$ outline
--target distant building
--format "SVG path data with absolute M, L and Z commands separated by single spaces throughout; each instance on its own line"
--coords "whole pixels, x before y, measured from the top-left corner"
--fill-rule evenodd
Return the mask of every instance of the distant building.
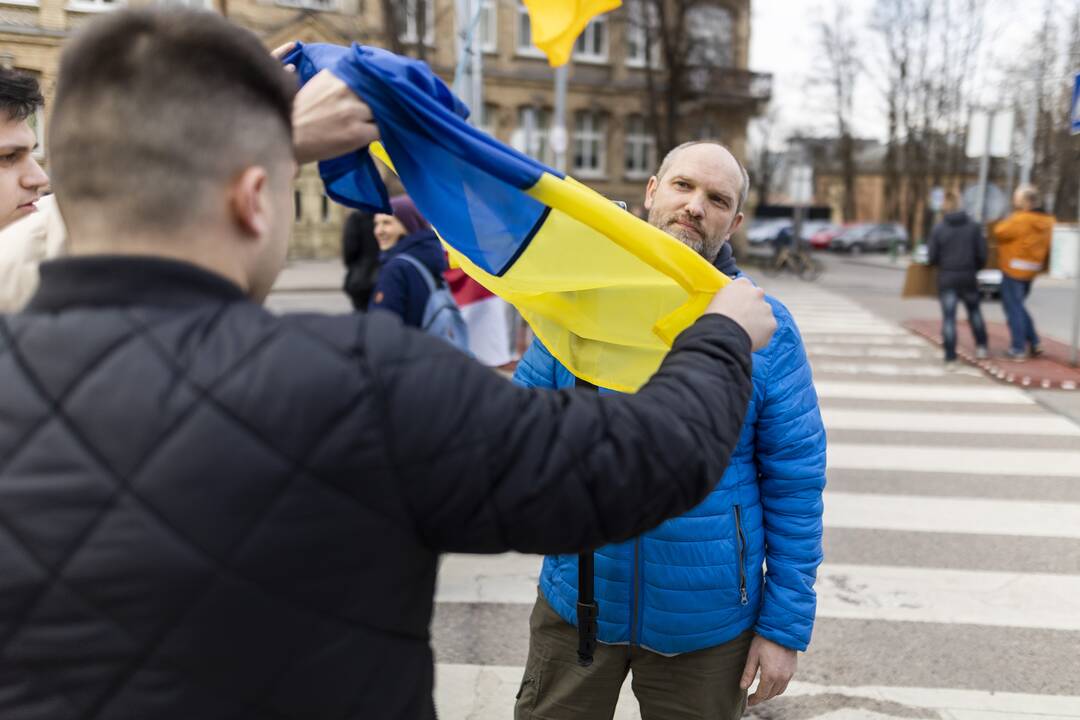
M 569 138 L 566 170 L 604 195 L 636 206 L 642 199 L 644 183 L 658 163 L 654 138 L 649 126 L 645 41 L 638 27 L 628 19 L 636 4 L 631 0 L 625 6 L 590 23 L 578 41 L 570 72 L 566 115 Z M 477 126 L 549 164 L 553 162 L 550 134 L 553 103 L 553 72 L 531 41 L 530 24 L 521 0 L 484 0 L 478 33 L 484 52 L 484 104 L 473 110 Z M 679 139 L 716 138 L 728 143 L 739 157 L 745 157 L 747 123 L 771 96 L 771 75 L 749 72 L 750 0 L 732 0 L 722 3 L 703 3 L 692 16 L 690 35 L 710 69 L 694 71 L 680 112 Z M 257 33 L 269 48 L 290 40 L 385 46 L 383 3 L 376 0 L 189 0 L 176 4 L 215 10 Z M 4 0 L 0 5 L 0 64 L 33 72 L 41 78 L 47 106 L 38 128 L 47 123 L 61 44 L 86 19 L 124 4 L 115 0 Z M 348 210 L 327 199 L 313 165 L 305 168 L 296 184 L 296 218 L 291 253 L 301 257 L 332 256 L 338 252 L 341 226 Z M 417 38 L 416 0 L 395 0 L 400 38 L 406 50 L 415 56 L 423 39 L 425 59 L 446 81 L 452 78 L 456 61 L 455 0 L 428 0 L 425 38 Z M 42 152 L 47 165 L 47 149 L 42 136 Z

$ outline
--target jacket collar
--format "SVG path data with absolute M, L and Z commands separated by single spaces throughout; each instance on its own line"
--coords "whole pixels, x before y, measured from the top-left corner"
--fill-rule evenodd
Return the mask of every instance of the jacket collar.
M 106 306 L 145 305 L 171 307 L 184 307 L 216 302 L 231 302 L 248 300 L 242 289 L 222 276 L 187 262 L 157 257 L 139 256 L 97 255 L 93 256 L 67 257 L 43 263 L 40 267 L 40 285 L 26 308 L 26 312 L 56 312 L 79 306 Z

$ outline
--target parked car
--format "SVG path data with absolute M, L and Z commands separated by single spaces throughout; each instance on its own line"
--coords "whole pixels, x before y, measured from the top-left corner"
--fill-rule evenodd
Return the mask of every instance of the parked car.
M 906 247 L 908 240 L 907 230 L 900 223 L 860 223 L 849 228 L 832 239 L 830 246 L 831 250 L 858 254 L 868 251 L 887 251 L 896 243 Z
M 758 246 L 773 245 L 780 233 L 786 230 L 793 230 L 794 226 L 793 220 L 786 218 L 774 219 L 770 218 L 754 222 L 747 234 L 748 241 L 751 245 Z M 804 220 L 801 229 L 802 238 L 808 241 L 810 237 L 831 224 L 827 221 L 817 220 Z
M 804 220 L 802 226 L 801 231 L 801 235 L 804 242 L 812 246 L 812 238 L 824 230 L 834 227 L 832 223 L 826 220 Z
M 819 229 L 807 238 L 809 243 L 814 249 L 824 250 L 829 248 L 833 239 L 848 228 L 844 226 L 832 224 L 828 224 L 824 227 Z
M 792 226 L 791 220 L 784 218 L 764 218 L 760 220 L 753 220 L 751 226 L 746 234 L 747 239 L 750 245 L 755 246 L 760 246 L 771 245 L 782 230 Z

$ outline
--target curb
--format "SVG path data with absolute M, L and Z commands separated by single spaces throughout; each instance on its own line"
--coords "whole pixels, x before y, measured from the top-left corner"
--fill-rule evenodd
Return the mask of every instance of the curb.
M 1058 389 L 1068 391 L 1080 390 L 1080 384 L 1075 380 L 1052 381 L 1048 379 L 1036 380 L 1030 375 L 1023 372 L 1019 365 L 1010 366 L 1004 365 L 992 358 L 981 360 L 975 358 L 973 354 L 963 348 L 957 347 L 957 355 L 968 363 L 982 370 L 990 377 L 1004 383 L 1016 385 L 1032 389 Z M 943 344 L 939 336 L 906 326 L 904 322 L 903 327 L 910 332 L 930 342 L 939 347 Z
M 893 263 L 878 263 L 860 260 L 847 257 L 842 257 L 842 261 L 848 264 L 881 269 L 906 272 L 910 259 L 905 264 Z

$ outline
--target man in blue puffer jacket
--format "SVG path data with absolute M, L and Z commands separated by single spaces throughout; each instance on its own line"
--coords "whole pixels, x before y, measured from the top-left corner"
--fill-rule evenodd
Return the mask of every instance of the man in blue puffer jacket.
M 754 389 L 738 446 L 717 488 L 696 508 L 631 541 L 598 549 L 595 553 L 595 594 L 599 609 L 599 644 L 591 667 L 576 668 L 577 556 L 547 556 L 542 567 L 539 596 L 531 617 L 529 655 L 515 710 L 516 719 L 610 719 L 627 672 L 633 670 L 633 688 L 644 718 L 740 718 L 747 704 L 747 690 L 760 671 L 760 683 L 748 703 L 754 705 L 782 693 L 796 670 L 797 654 L 809 645 L 817 601 L 813 586 L 822 555 L 822 493 L 825 482 L 825 433 L 803 343 L 791 315 L 779 301 L 769 298 L 779 327 L 770 344 L 752 358 Z M 669 152 L 645 191 L 649 222 L 686 243 L 730 276 L 738 275 L 728 241 L 741 222 L 749 179 L 743 167 L 723 145 L 692 141 Z M 529 387 L 565 388 L 575 385 L 575 377 L 537 340 L 519 363 L 514 381 Z

